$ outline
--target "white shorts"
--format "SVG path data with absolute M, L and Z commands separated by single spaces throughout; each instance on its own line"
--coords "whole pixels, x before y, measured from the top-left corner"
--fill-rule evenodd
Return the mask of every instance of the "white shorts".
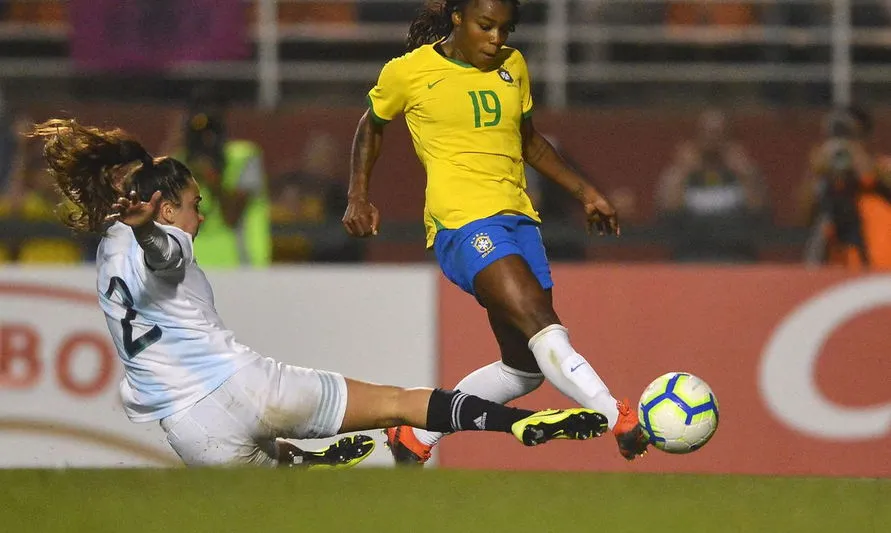
M 187 466 L 239 465 L 244 464 L 271 466 L 277 465 L 275 438 L 307 439 L 328 437 L 338 434 L 346 411 L 347 391 L 345 379 L 340 374 L 292 366 L 266 358 L 260 358 L 240 370 L 214 391 L 191 407 L 161 420 L 161 426 L 167 434 L 167 441 Z

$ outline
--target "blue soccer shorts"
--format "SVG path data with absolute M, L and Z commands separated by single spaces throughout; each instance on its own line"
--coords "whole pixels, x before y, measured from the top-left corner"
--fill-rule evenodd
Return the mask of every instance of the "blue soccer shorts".
M 434 242 L 434 250 L 443 274 L 452 282 L 466 292 L 475 296 L 473 282 L 478 273 L 497 260 L 510 255 L 518 255 L 523 257 L 543 288 L 547 290 L 553 286 L 549 264 L 537 222 L 528 217 L 520 215 L 497 215 L 474 221 L 454 230 L 444 229 L 437 231 Z

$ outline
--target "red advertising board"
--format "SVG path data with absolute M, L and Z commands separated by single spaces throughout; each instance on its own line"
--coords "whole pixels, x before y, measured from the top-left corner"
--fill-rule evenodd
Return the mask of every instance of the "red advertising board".
M 693 454 L 673 456 L 655 451 L 630 465 L 620 458 L 611 436 L 583 443 L 560 441 L 529 450 L 500 435 L 469 433 L 446 437 L 440 448 L 440 464 L 447 467 L 503 469 L 791 474 L 891 477 L 891 275 L 853 276 L 839 270 L 807 270 L 799 267 L 555 266 L 555 305 L 577 351 L 586 356 L 616 396 L 636 400 L 650 380 L 668 371 L 686 371 L 700 376 L 713 387 L 721 408 L 720 427 L 709 445 Z M 485 314 L 474 300 L 442 279 L 440 290 L 440 383 L 451 388 L 465 374 L 499 357 Z M 572 402 L 547 385 L 515 403 L 534 408 L 571 406 Z

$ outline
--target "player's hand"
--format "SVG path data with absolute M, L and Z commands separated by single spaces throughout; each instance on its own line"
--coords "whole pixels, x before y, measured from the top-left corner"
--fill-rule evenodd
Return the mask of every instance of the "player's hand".
M 595 230 L 601 235 L 614 235 L 619 236 L 621 232 L 616 210 L 605 196 L 601 195 L 597 190 L 592 187 L 588 187 L 582 193 L 581 198 L 586 214 L 586 228 L 589 234 Z
M 146 224 L 152 221 L 156 216 L 160 207 L 162 195 L 160 191 L 156 191 L 148 202 L 144 202 L 139 199 L 135 191 L 131 191 L 128 197 L 119 197 L 117 201 L 112 205 L 112 213 L 105 218 L 106 222 L 119 221 L 132 227 L 138 227 Z
M 350 200 L 342 220 L 342 222 L 347 232 L 354 237 L 365 237 L 377 235 L 379 226 L 380 218 L 379 211 L 372 203 L 367 200 L 360 200 Z

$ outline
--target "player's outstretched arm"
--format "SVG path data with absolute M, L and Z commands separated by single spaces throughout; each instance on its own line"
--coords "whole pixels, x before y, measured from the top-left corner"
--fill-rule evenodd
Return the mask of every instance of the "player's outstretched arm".
M 379 156 L 383 139 L 383 125 L 376 123 L 368 110 L 359 121 L 354 138 L 352 146 L 350 181 L 348 193 L 348 204 L 342 222 L 346 230 L 350 235 L 358 237 L 365 237 L 376 235 L 378 231 L 380 218 L 378 209 L 368 200 L 370 177 L 375 163 Z
M 563 187 L 582 203 L 586 212 L 589 231 L 595 229 L 601 234 L 621 234 L 616 211 L 607 198 L 568 165 L 551 144 L 534 126 L 531 117 L 523 120 L 521 127 L 523 156 L 525 161 L 540 173 Z
M 141 201 L 134 190 L 128 197 L 119 197 L 112 207 L 112 212 L 105 220 L 109 222 L 118 221 L 130 226 L 138 243 L 143 250 L 146 264 L 154 270 L 158 271 L 165 270 L 179 264 L 182 257 L 182 249 L 178 246 L 173 244 L 167 233 L 157 226 L 154 221 L 160 207 L 162 195 L 161 191 L 156 191 L 148 202 Z

